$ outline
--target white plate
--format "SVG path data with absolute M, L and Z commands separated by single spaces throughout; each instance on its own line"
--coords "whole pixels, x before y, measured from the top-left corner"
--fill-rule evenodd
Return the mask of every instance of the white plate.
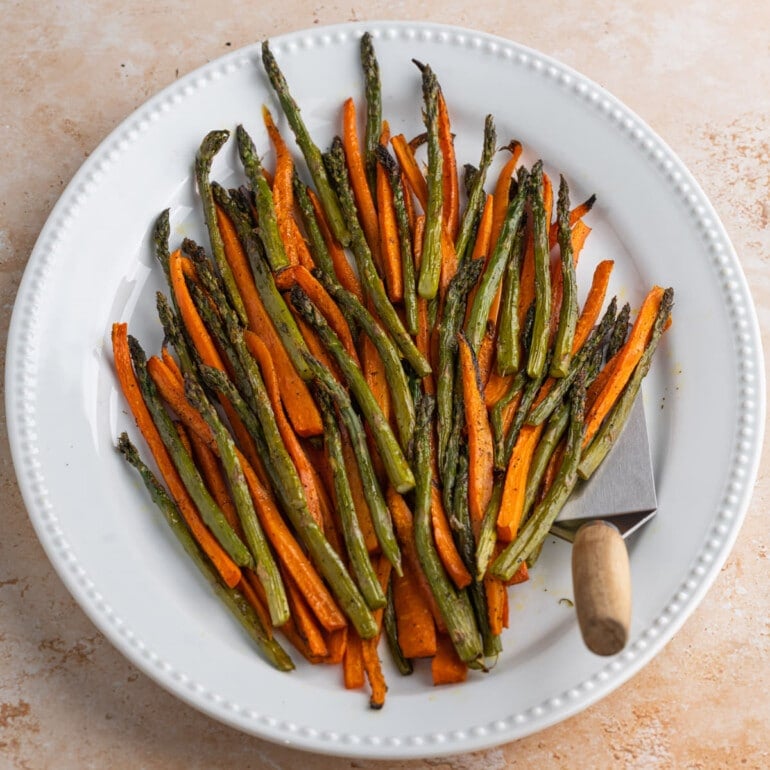
M 653 282 L 676 287 L 675 323 L 665 337 L 645 387 L 660 507 L 657 517 L 629 543 L 635 591 L 632 636 L 628 649 L 609 661 L 585 652 L 570 607 L 569 545 L 549 544 L 529 583 L 512 590 L 511 625 L 497 669 L 455 687 L 431 688 L 427 666 L 406 679 L 389 670 L 389 700 L 381 712 L 369 711 L 364 693 L 343 690 L 339 670 L 302 665 L 291 675 L 276 673 L 263 662 L 178 549 L 137 480 L 112 448 L 119 430 L 130 426 L 114 377 L 108 341 L 110 323 L 123 319 L 151 351 L 161 343 L 152 303 L 162 280 L 148 248 L 151 223 L 162 208 L 172 205 L 173 238 L 202 235 L 190 170 L 195 151 L 206 131 L 244 122 L 262 148 L 268 147 L 259 112 L 263 100 L 276 106 L 260 67 L 258 45 L 233 53 L 176 82 L 128 118 L 87 160 L 57 204 L 29 261 L 16 303 L 8 343 L 6 390 L 9 433 L 20 486 L 33 524 L 55 568 L 92 621 L 131 661 L 170 692 L 221 721 L 261 737 L 318 752 L 391 758 L 470 751 L 519 738 L 572 715 L 622 684 L 655 655 L 695 608 L 729 553 L 748 503 L 758 462 L 764 419 L 764 370 L 755 313 L 737 258 L 711 205 L 680 161 L 640 119 L 598 86 L 553 60 L 511 42 L 475 32 L 430 24 L 384 22 L 315 29 L 271 41 L 315 138 L 324 146 L 340 125 L 340 104 L 349 95 L 362 96 L 356 42 L 366 27 L 374 33 L 383 77 L 385 113 L 394 131 L 420 131 L 419 83 L 412 56 L 434 65 L 451 108 L 460 162 L 478 162 L 483 116 L 495 114 L 500 145 L 516 137 L 526 146 L 528 163 L 539 155 L 570 180 L 576 199 L 595 191 L 599 202 L 588 220 L 594 228 L 579 269 L 579 283 L 585 288 L 596 260 L 616 258 L 612 289 L 635 305 Z M 215 163 L 214 176 L 225 183 L 237 165 L 231 145 Z

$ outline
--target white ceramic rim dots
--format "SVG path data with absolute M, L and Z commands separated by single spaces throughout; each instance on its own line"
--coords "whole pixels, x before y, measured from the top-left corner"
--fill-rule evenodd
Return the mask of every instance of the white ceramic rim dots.
M 89 616 L 119 649 L 164 687 L 217 719 L 271 740 L 329 754 L 395 758 L 447 754 L 484 748 L 526 735 L 569 716 L 610 692 L 644 665 L 678 629 L 706 591 L 730 550 L 749 502 L 759 460 L 764 424 L 764 373 L 760 338 L 751 298 L 736 255 L 714 209 L 682 163 L 642 121 L 607 92 L 574 71 L 534 51 L 491 35 L 435 24 L 370 22 L 298 32 L 270 40 L 272 48 L 286 57 L 305 48 L 332 46 L 357 38 L 367 29 L 378 39 L 430 40 L 479 55 L 506 59 L 513 68 L 529 68 L 562 84 L 567 98 L 580 100 L 633 140 L 681 198 L 703 238 L 730 314 L 732 335 L 739 358 L 739 416 L 724 497 L 714 517 L 712 532 L 684 581 L 655 621 L 625 652 L 611 660 L 592 677 L 556 697 L 505 719 L 452 732 L 387 738 L 320 731 L 310 726 L 281 721 L 228 701 L 198 683 L 153 652 L 115 614 L 70 549 L 47 491 L 45 471 L 36 457 L 37 425 L 31 394 L 37 389 L 36 359 L 41 343 L 36 321 L 38 302 L 68 226 L 116 158 L 141 135 L 150 123 L 182 101 L 190 99 L 208 83 L 252 63 L 257 47 L 236 51 L 175 82 L 132 115 L 97 148 L 71 182 L 52 213 L 29 260 L 15 306 L 8 341 L 6 377 L 6 401 L 10 443 L 21 490 L 36 531 L 58 573 Z

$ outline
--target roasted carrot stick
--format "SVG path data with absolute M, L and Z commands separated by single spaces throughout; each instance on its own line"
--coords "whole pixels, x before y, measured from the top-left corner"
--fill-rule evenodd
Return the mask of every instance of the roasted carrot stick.
M 323 581 L 285 523 L 281 514 L 271 496 L 261 484 L 250 466 L 243 459 L 242 462 L 245 478 L 262 526 L 276 553 L 279 560 L 292 575 L 320 623 L 326 630 L 331 631 L 344 627 L 347 622 Z
M 484 579 L 484 587 L 486 599 L 489 625 L 491 633 L 496 636 L 501 634 L 505 625 L 505 620 L 506 610 L 508 603 L 508 596 L 506 587 L 502 581 L 492 576 L 486 576 Z
M 504 584 L 508 586 L 519 584 L 529 580 L 529 571 L 525 560 L 511 578 Z
M 194 270 L 192 263 L 177 250 L 171 254 L 169 261 L 169 269 L 172 288 L 179 310 L 180 315 L 193 343 L 206 364 L 224 371 L 224 364 L 214 342 L 200 317 L 191 297 L 185 279 L 185 274 L 190 275 Z
M 357 123 L 355 104 L 352 98 L 347 98 L 343 106 L 343 122 L 342 141 L 353 191 L 363 230 L 377 268 L 381 268 L 381 261 L 379 254 L 378 216 L 367 180 L 365 168 L 361 154 Z M 379 191 L 376 196 L 380 201 Z
M 204 480 L 215 501 L 220 508 L 231 527 L 241 536 L 242 532 L 239 518 L 234 503 L 230 494 L 224 474 L 216 456 L 202 439 L 195 432 L 189 431 L 189 438 L 193 456 Z
M 409 659 L 431 657 L 436 654 L 436 629 L 432 614 L 410 564 L 407 562 L 402 565 L 403 577 L 393 576 L 393 596 L 397 624 L 399 644 L 405 657 Z
M 241 578 L 241 571 L 225 552 L 203 523 L 168 453 L 142 397 L 133 369 L 128 344 L 127 325 L 115 323 L 112 328 L 112 340 L 113 354 L 116 371 L 121 388 L 138 427 L 143 436 L 170 491 L 193 535 L 227 585 L 231 588 L 237 586 Z
M 400 246 L 392 187 L 386 171 L 382 165 L 378 162 L 376 173 L 376 182 L 378 209 L 379 252 L 382 274 L 389 297 L 392 302 L 400 302 L 403 298 L 403 276 Z
M 183 376 L 180 368 L 175 359 L 168 349 L 164 346 L 161 352 L 161 356 L 162 360 L 180 382 L 183 381 Z
M 507 543 L 515 538 L 522 520 L 527 479 L 534 452 L 543 429 L 543 424 L 536 426 L 523 426 L 516 441 L 506 473 L 500 508 L 497 521 L 497 532 L 499 540 Z
M 291 615 L 298 633 L 306 643 L 308 651 L 313 658 L 322 659 L 328 656 L 328 648 L 318 624 L 311 610 L 292 576 L 284 567 L 281 571 L 291 610 Z
M 349 627 L 326 633 L 325 637 L 328 654 L 324 661 L 326 664 L 335 665 L 342 663 L 346 649 Z
M 449 113 L 443 93 L 439 90 L 438 99 L 438 129 L 439 141 L 443 158 L 442 171 L 442 181 L 443 195 L 442 216 L 445 229 L 454 243 L 459 226 L 459 183 L 456 157 Z
M 378 551 L 380 546 L 376 534 L 368 505 L 364 494 L 363 483 L 358 464 L 350 441 L 346 439 L 343 443 L 343 454 L 355 507 L 357 519 L 362 532 L 367 549 L 370 554 Z
M 351 628 L 348 633 L 347 643 L 343 659 L 343 667 L 344 685 L 346 689 L 359 689 L 364 687 L 365 683 L 365 676 L 363 658 L 362 641 L 359 635 Z
M 277 226 L 283 243 L 287 258 L 292 266 L 299 263 L 294 233 L 289 221 L 293 218 L 293 178 L 294 164 L 292 156 L 274 122 L 271 114 L 267 106 L 263 105 L 262 109 L 263 119 L 276 157 L 275 172 L 272 185 L 272 194 Z
M 282 292 L 286 291 L 296 284 L 300 286 L 320 311 L 339 338 L 348 354 L 358 363 L 358 355 L 349 326 L 338 306 L 329 295 L 327 291 L 305 266 L 300 265 L 287 268 L 275 276 L 276 286 Z
M 492 246 L 496 243 L 499 236 L 508 206 L 511 186 L 515 170 L 522 153 L 522 144 L 514 139 L 505 148 L 510 154 L 509 158 L 500 170 L 494 192 L 494 208 L 491 235 Z
M 614 260 L 604 260 L 596 266 L 588 294 L 576 326 L 572 352 L 576 353 L 586 341 L 595 324 L 603 305 L 609 280 L 614 266 Z
M 244 575 L 237 587 L 257 614 L 269 638 L 273 637 L 272 627 L 272 623 L 269 612 L 267 608 L 267 599 L 261 584 L 255 574 L 249 570 L 245 570 Z
M 308 388 L 295 369 L 277 333 L 256 289 L 247 257 L 239 241 L 234 227 L 228 217 L 221 210 L 217 209 L 218 222 L 223 238 L 226 256 L 245 306 L 250 330 L 262 337 L 272 353 L 274 365 L 277 369 L 283 402 L 287 407 L 291 421 L 299 435 L 304 436 L 320 435 L 322 428 L 321 418 Z
M 468 340 L 462 334 L 459 339 L 459 356 L 462 387 L 465 409 L 469 457 L 469 489 L 468 498 L 470 515 L 476 536 L 492 494 L 494 461 L 494 440 L 484 399 L 476 363 Z
M 645 348 L 665 290 L 656 285 L 648 293 L 643 302 L 627 340 L 621 348 L 614 363 L 611 375 L 586 415 L 586 431 L 584 441 L 584 446 L 588 445 L 625 386 Z
M 570 211 L 569 220 L 570 226 L 573 226 L 587 214 L 591 211 L 597 197 L 592 195 L 589 199 L 578 205 Z M 551 249 L 556 245 L 558 236 L 558 222 L 553 222 L 550 227 L 549 234 L 549 243 Z
M 455 545 L 440 493 L 436 487 L 431 485 L 431 519 L 436 549 L 447 573 L 458 589 L 464 588 L 472 582 L 472 578 L 465 565 Z
M 440 634 L 437 640 L 437 651 L 431 662 L 431 672 L 434 686 L 460 683 L 466 680 L 468 667 L 459 657 L 450 638 L 446 635 Z
M 412 150 L 402 133 L 391 138 L 391 144 L 400 166 L 407 179 L 409 186 L 419 202 L 424 213 L 427 209 L 428 193 L 427 183 L 424 176 L 417 163 Z
M 377 649 L 377 639 L 362 640 L 362 659 L 365 672 L 371 688 L 370 703 L 371 708 L 377 710 L 382 708 L 385 702 L 386 693 L 388 688 L 385 679 Z
M 420 564 L 415 545 L 413 521 L 412 513 L 403 498 L 390 486 L 386 495 L 388 507 L 391 514 L 402 554 L 402 563 L 408 563 L 433 618 L 437 628 L 441 631 L 446 631 L 442 616 Z

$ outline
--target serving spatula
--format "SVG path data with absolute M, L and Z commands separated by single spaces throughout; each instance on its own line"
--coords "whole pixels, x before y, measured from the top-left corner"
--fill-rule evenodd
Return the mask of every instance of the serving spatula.
M 628 639 L 631 617 L 631 585 L 628 552 L 624 540 L 654 516 L 657 506 L 653 469 L 642 397 L 639 394 L 623 430 L 609 454 L 590 479 L 579 483 L 551 529 L 551 533 L 573 543 L 572 560 L 573 591 L 578 620 L 582 636 L 588 648 L 598 655 L 613 655 L 622 650 Z

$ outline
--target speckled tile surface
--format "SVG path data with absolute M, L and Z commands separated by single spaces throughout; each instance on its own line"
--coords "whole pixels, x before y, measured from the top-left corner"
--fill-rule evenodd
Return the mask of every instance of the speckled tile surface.
M 5 339 L 15 293 L 34 240 L 66 182 L 103 137 L 146 98 L 178 77 L 223 53 L 269 35 L 320 24 L 359 19 L 418 18 L 471 26 L 506 36 L 554 56 L 601 83 L 643 117 L 683 159 L 712 199 L 735 245 L 753 291 L 766 348 L 770 331 L 770 104 L 769 7 L 762 3 L 687 0 L 674 6 L 661 0 L 521 3 L 507 5 L 428 1 L 418 14 L 414 3 L 372 1 L 366 4 L 310 3 L 294 0 L 274 4 L 88 1 L 5 2 L 0 37 L 0 338 Z M 0 438 L 0 768 L 304 768 L 385 767 L 382 763 L 314 757 L 253 739 L 214 722 L 174 699 L 137 671 L 102 637 L 66 592 L 38 544 L 18 492 L 4 429 Z M 447 759 L 395 763 L 393 767 L 475 770 L 511 767 L 762 768 L 770 766 L 770 592 L 768 588 L 770 457 L 765 449 L 751 506 L 729 562 L 696 612 L 652 664 L 612 695 L 570 720 L 521 741 L 484 752 Z

